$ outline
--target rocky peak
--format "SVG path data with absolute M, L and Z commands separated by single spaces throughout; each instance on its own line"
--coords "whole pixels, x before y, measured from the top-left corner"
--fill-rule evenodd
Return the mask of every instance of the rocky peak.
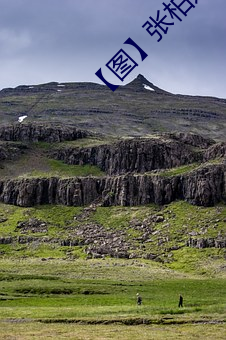
M 136 92 L 143 91 L 160 94 L 170 94 L 169 92 L 165 91 L 160 88 L 156 86 L 145 78 L 143 75 L 139 74 L 133 81 L 124 86 L 125 89 L 135 90 Z

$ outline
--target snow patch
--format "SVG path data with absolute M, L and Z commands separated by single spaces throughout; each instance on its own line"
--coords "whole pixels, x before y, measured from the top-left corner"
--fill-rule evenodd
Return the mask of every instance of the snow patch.
M 57 92 L 62 92 L 62 90 L 58 89 Z
M 18 119 L 19 124 L 20 123 L 24 121 L 23 120 L 27 118 L 29 116 L 26 115 L 24 116 L 20 116 Z
M 59 84 L 56 86 L 61 87 L 65 87 L 65 85 L 63 84 Z
M 29 86 L 29 89 L 33 89 L 35 87 L 33 86 Z
M 143 85 L 146 90 L 155 91 L 154 89 L 149 86 L 145 84 L 143 84 Z

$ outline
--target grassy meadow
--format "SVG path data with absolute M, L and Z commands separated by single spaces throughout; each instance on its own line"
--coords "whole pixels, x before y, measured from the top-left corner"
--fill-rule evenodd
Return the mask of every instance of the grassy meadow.
M 224 339 L 226 330 L 226 294 L 225 249 L 210 248 L 200 249 L 187 247 L 186 242 L 191 231 L 197 233 L 192 237 L 214 237 L 225 232 L 226 207 L 222 204 L 209 208 L 191 206 L 187 202 L 178 201 L 163 207 L 152 205 L 137 207 L 98 207 L 83 217 L 86 208 L 48 205 L 26 208 L 0 204 L 0 238 L 14 237 L 14 241 L 9 244 L 0 244 L 0 339 L 95 339 L 194 339 Z M 72 231 L 79 229 L 81 224 L 87 223 L 100 225 L 109 230 L 126 230 L 127 239 L 135 245 L 140 258 L 128 259 L 119 259 L 107 257 L 100 259 L 88 259 L 84 250 L 86 246 L 63 246 L 59 243 L 44 242 L 45 238 L 54 239 L 66 239 L 74 237 Z M 153 225 L 152 242 L 141 248 L 137 240 L 140 231 L 132 228 L 131 221 L 139 222 L 155 214 L 163 216 L 165 220 Z M 24 230 L 16 227 L 20 221 L 28 221 L 35 218 L 46 224 L 46 229 L 35 232 L 31 229 Z M 159 256 L 160 261 L 153 261 L 142 258 L 142 253 L 151 252 Z M 33 243 L 19 243 L 15 241 L 19 237 L 34 237 Z M 141 294 L 143 301 L 142 306 L 136 306 L 136 292 Z M 179 293 L 184 296 L 184 308 L 178 308 Z M 168 239 L 167 243 L 159 244 L 159 238 Z
M 0 260 L 1 273 L 0 280 L 0 318 L 1 332 L 0 339 L 12 338 L 17 339 L 55 338 L 62 339 L 67 336 L 71 339 L 164 339 L 167 333 L 168 338 L 182 338 L 191 339 L 201 333 L 200 338 L 214 339 L 213 333 L 218 339 L 223 339 L 226 330 L 225 326 L 226 316 L 226 293 L 225 286 L 226 280 L 221 278 L 216 279 L 178 272 L 166 268 L 160 264 L 145 260 L 121 260 L 117 259 L 85 260 L 80 259 L 73 261 L 58 259 L 49 259 L 27 258 L 21 259 L 9 258 Z M 181 292 L 184 298 L 184 308 L 178 308 L 178 296 Z M 141 294 L 143 301 L 142 306 L 136 306 L 136 292 Z

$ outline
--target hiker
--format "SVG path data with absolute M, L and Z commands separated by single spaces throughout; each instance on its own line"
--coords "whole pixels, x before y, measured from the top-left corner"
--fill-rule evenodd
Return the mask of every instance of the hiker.
M 137 294 L 137 305 L 141 305 L 142 303 L 142 298 L 138 292 Z
M 179 302 L 178 307 L 180 307 L 178 308 L 183 307 L 183 298 L 181 294 L 179 296 Z

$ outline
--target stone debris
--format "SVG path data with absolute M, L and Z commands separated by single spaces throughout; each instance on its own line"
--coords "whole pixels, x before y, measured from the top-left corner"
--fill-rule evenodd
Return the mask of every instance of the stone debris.
M 38 219 L 32 218 L 31 217 L 28 221 L 18 222 L 15 231 L 18 231 L 19 228 L 21 234 L 32 233 L 46 233 L 48 232 L 48 228 L 47 223 Z

